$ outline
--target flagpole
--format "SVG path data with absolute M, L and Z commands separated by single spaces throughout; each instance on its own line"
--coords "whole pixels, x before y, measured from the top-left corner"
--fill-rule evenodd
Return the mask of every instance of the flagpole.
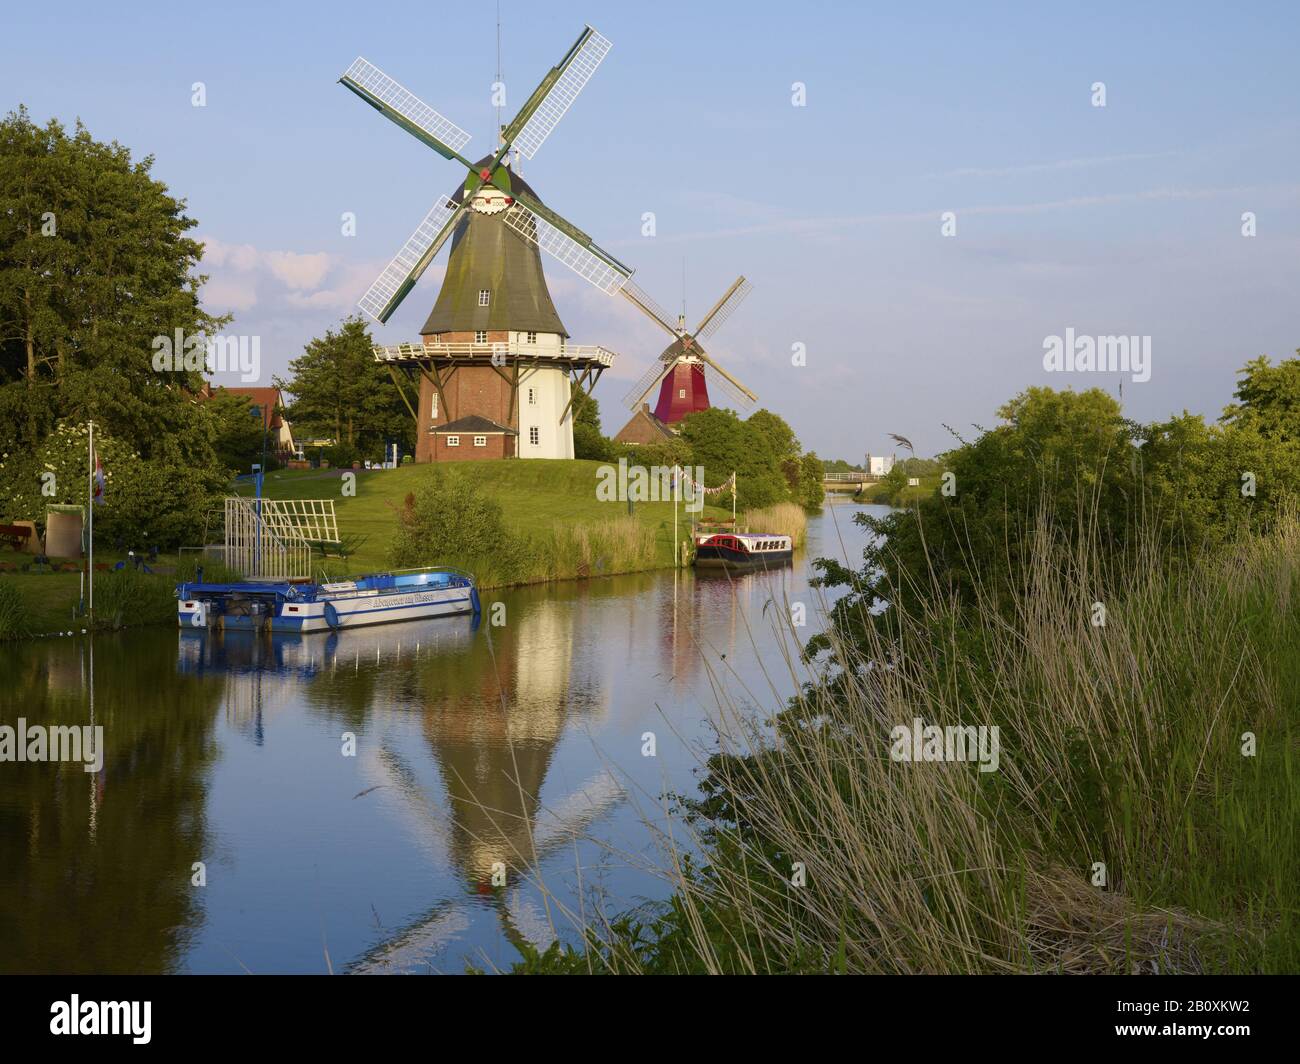
M 88 516 L 88 549 L 87 572 L 88 598 L 88 613 L 93 623 L 93 526 L 95 482 L 94 475 L 93 420 L 89 420 L 88 458 L 89 472 L 88 487 L 89 491 L 87 508 Z
M 673 543 L 674 565 L 675 570 L 680 566 L 680 545 L 678 541 L 678 518 L 677 505 L 680 492 L 678 467 L 675 463 L 674 467 L 673 482 L 674 490 L 673 494 L 674 510 Z

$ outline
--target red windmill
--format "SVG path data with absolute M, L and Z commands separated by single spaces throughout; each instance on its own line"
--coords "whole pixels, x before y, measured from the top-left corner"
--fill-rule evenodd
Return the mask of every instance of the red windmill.
M 705 351 L 700 341 L 711 337 L 749 293 L 753 286 L 741 275 L 702 320 L 693 332 L 686 331 L 684 315 L 678 317 L 675 325 L 658 305 L 630 281 L 623 286 L 622 293 L 675 338 L 626 396 L 624 401 L 634 413 L 658 384 L 659 394 L 653 413 L 663 423 L 671 425 L 690 414 L 710 407 L 708 388 L 711 380 L 740 408 L 749 407 L 758 397 L 721 367 Z

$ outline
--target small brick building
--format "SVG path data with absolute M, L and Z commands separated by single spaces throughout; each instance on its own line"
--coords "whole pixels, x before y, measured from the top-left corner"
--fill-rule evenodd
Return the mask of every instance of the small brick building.
M 433 428 L 429 434 L 428 461 L 455 461 L 497 459 L 514 457 L 518 432 L 480 415 L 470 415 Z
M 652 411 L 647 403 L 643 403 L 641 407 L 614 437 L 615 442 L 639 445 L 663 442 L 675 438 L 675 433 Z

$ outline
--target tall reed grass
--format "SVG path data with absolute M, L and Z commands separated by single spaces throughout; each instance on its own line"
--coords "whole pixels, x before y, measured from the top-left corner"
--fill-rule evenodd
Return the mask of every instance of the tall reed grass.
M 135 625 L 174 622 L 177 607 L 172 579 L 165 577 L 149 575 L 130 568 L 97 575 L 95 581 L 94 613 L 96 626 L 104 626 L 115 629 Z
M 479 587 L 484 590 L 643 571 L 661 567 L 670 547 L 660 544 L 655 529 L 631 517 L 620 517 L 587 524 L 559 525 L 527 535 L 518 535 L 491 550 L 468 553 L 438 553 L 435 564 L 454 566 L 472 572 Z
M 796 547 L 803 546 L 806 541 L 807 527 L 807 515 L 802 507 L 794 503 L 776 503 L 768 507 L 743 511 L 739 525 L 752 531 L 790 536 Z
M 587 948 L 570 965 L 614 971 L 967 973 L 988 972 L 1128 973 L 1300 971 L 1300 934 L 1294 888 L 1300 868 L 1300 522 L 1292 514 L 1271 533 L 1194 562 L 1161 557 L 1153 539 L 1135 553 L 1141 564 L 1116 564 L 1087 543 L 1074 549 L 1042 522 L 1010 612 L 985 601 L 973 612 L 955 610 L 937 589 L 881 589 L 886 598 L 909 605 L 886 610 L 884 625 L 868 625 L 865 645 L 833 639 L 828 668 L 766 726 L 741 706 L 721 705 L 716 723 L 723 747 L 709 762 L 688 842 L 665 843 L 659 870 L 675 891 L 671 904 L 613 918 L 583 917 Z M 891 761 L 889 731 L 918 717 L 928 724 L 999 727 L 1000 768 L 985 774 L 969 763 Z M 797 680 L 809 676 L 792 637 L 785 664 Z
M 28 632 L 29 628 L 27 609 L 20 591 L 12 581 L 0 577 L 0 641 L 23 638 Z

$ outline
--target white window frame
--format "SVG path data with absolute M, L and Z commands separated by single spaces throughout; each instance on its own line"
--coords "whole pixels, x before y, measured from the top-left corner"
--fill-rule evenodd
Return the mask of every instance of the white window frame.
M 477 345 L 485 344 L 488 342 L 487 337 L 488 335 L 486 330 L 476 330 L 474 336 L 475 336 L 474 343 Z
M 458 447 L 460 443 L 460 439 L 459 435 L 447 435 L 447 447 Z
M 431 397 L 431 416 L 432 420 L 436 421 L 438 417 L 438 393 L 434 391 Z
M 686 390 L 682 387 L 678 392 L 678 398 L 683 400 L 686 396 Z
M 538 426 L 531 426 L 529 429 L 529 441 L 531 446 L 540 446 L 540 431 Z
M 478 447 L 486 447 L 487 443 L 487 439 L 486 435 L 475 435 L 473 438 L 473 446 Z
M 530 387 L 528 390 L 528 405 L 532 406 L 536 405 L 536 393 L 534 388 Z
M 525 333 L 525 342 L 529 344 L 536 344 L 537 340 L 537 331 L 529 331 Z
M 479 290 L 478 299 L 478 305 L 481 307 L 488 307 L 490 304 L 490 290 L 486 289 Z

